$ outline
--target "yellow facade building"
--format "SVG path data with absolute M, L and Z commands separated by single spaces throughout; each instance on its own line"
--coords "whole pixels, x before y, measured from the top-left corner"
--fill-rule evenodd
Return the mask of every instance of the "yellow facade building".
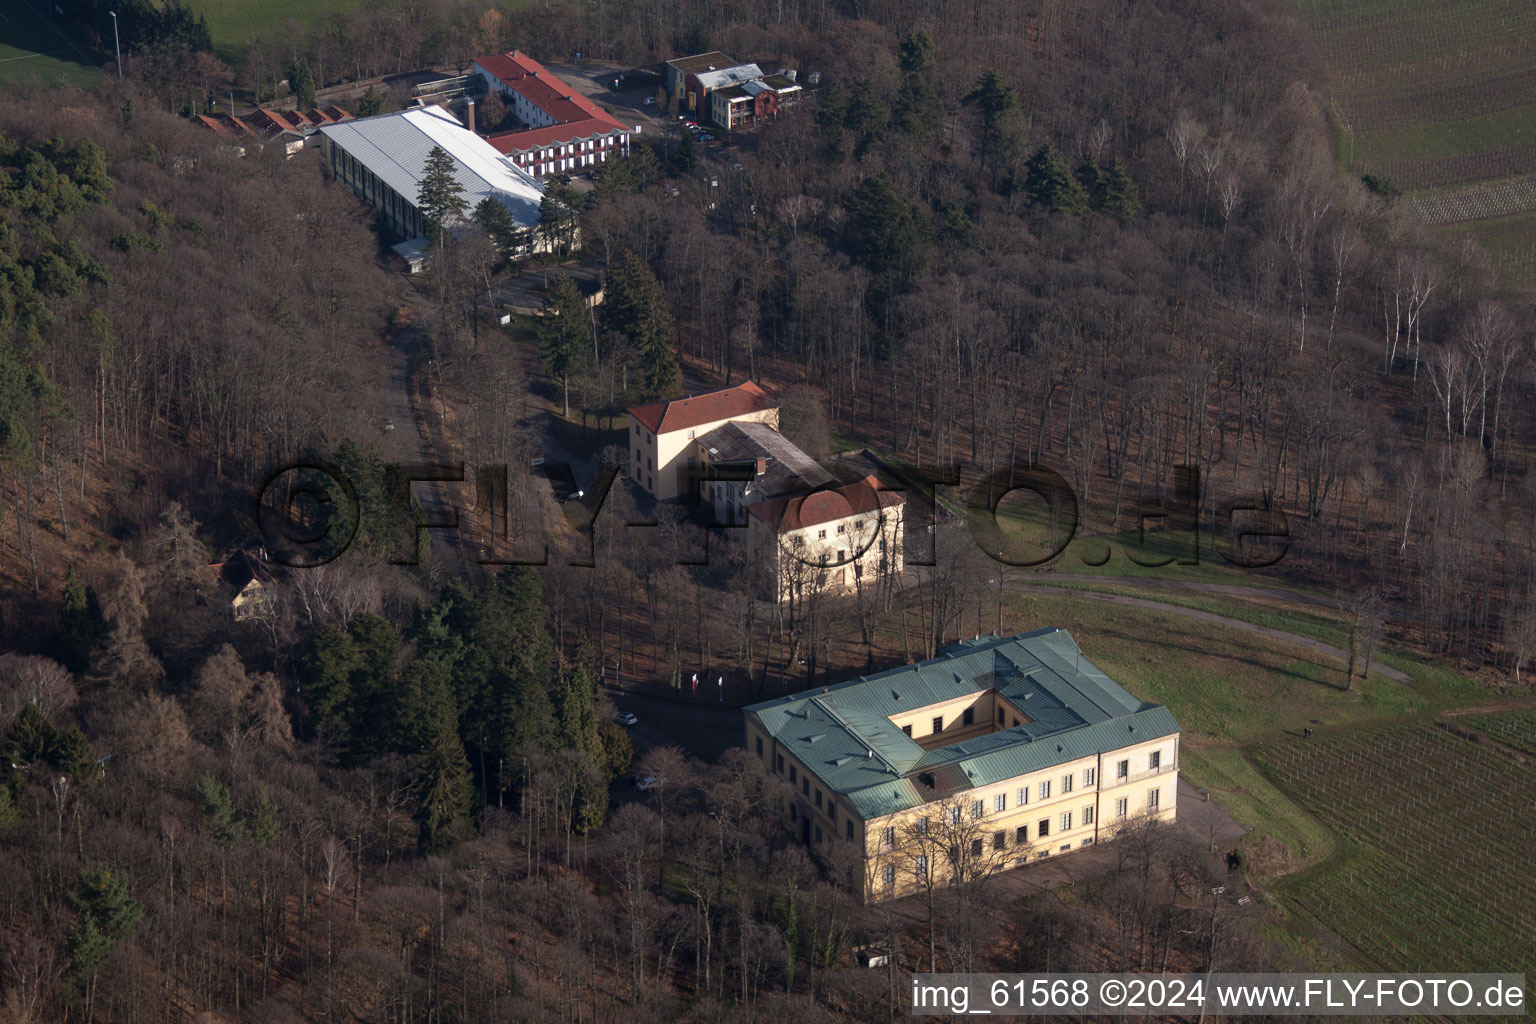
M 1086 659 L 1066 630 L 1047 629 L 1005 638 L 988 637 L 956 645 L 938 658 L 745 708 L 746 747 L 795 790 L 789 817 L 798 836 L 826 859 L 835 861 L 838 843 L 861 866 L 864 897 L 870 901 L 913 893 L 953 878 L 1008 869 L 1093 846 L 1135 823 L 1176 818 L 1180 728 L 1166 708 L 1138 700 Z

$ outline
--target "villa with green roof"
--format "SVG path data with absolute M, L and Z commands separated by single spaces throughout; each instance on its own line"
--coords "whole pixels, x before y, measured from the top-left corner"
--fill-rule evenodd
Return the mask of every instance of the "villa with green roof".
M 1132 822 L 1175 819 L 1180 727 L 1166 707 L 1138 700 L 1084 657 L 1069 632 L 1051 628 L 1004 638 L 984 637 L 956 644 L 938 658 L 745 707 L 746 747 L 795 790 L 788 814 L 799 837 L 827 860 L 835 859 L 833 844 L 847 844 L 862 859 L 864 896 L 869 901 L 904 895 L 962 874 L 991 872 L 1082 849 L 1105 840 Z

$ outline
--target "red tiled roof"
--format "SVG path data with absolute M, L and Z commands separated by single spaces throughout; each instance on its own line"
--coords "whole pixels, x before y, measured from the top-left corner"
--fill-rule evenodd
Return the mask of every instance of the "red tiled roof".
M 506 53 L 476 58 L 474 63 L 555 120 L 557 124 L 491 136 L 487 140 L 504 154 L 629 130 L 590 100 L 580 95 L 536 61 L 517 50 Z
M 246 120 L 254 126 L 263 131 L 276 132 L 289 131 L 297 133 L 301 130 L 280 112 L 271 110 L 261 109 L 247 116 Z
M 609 120 L 599 122 L 594 118 L 582 122 L 506 132 L 486 137 L 487 142 L 504 155 L 511 155 L 551 146 L 586 140 L 629 130 Z
M 199 115 L 193 120 L 201 126 L 217 134 L 227 136 L 257 136 L 263 134 L 241 119 L 227 115 Z
M 352 114 L 334 105 L 307 112 L 259 109 L 243 119 L 225 115 L 195 117 L 195 121 L 209 130 L 219 134 L 247 135 L 268 137 L 285 132 L 303 134 L 305 130 L 321 125 L 352 119 Z
M 780 534 L 838 520 L 904 503 L 904 495 L 898 492 L 881 489 L 877 478 L 872 475 L 859 481 L 836 488 L 816 491 L 805 495 L 776 498 L 747 506 L 747 512 L 762 521 Z
M 741 385 L 687 398 L 662 401 L 629 409 L 632 416 L 654 433 L 661 434 L 774 408 L 777 404 L 758 386 L 749 379 Z

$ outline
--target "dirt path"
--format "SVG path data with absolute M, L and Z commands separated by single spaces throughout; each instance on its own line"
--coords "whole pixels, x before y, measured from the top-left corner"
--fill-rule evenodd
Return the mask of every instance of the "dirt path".
M 1018 591 L 1028 589 L 1049 591 L 1053 593 L 1133 607 L 1139 607 L 1193 619 L 1302 646 L 1310 650 L 1347 662 L 1350 655 L 1341 648 L 1297 634 L 1274 629 L 1204 611 L 1147 599 L 1079 590 L 1039 583 L 1019 581 L 1012 584 L 1011 589 Z M 1411 676 L 1383 664 L 1373 663 L 1370 670 L 1394 681 L 1411 684 L 1413 680 Z M 1257 590 L 1226 585 L 1225 591 L 1253 593 Z M 1113 581 L 1102 577 L 1077 577 L 1077 579 L 1105 582 Z M 1191 587 L 1211 587 L 1219 585 L 1189 583 Z M 1126 583 L 1140 584 L 1147 581 L 1128 579 Z M 1261 593 L 1285 593 L 1278 591 L 1257 591 Z M 1167 585 L 1180 581 L 1161 581 Z
M 1339 609 L 1339 602 L 1323 596 L 1270 587 L 1209 583 L 1197 581 L 1138 577 L 1123 577 L 1053 572 L 1024 578 L 1020 582 L 1031 585 L 1049 585 L 1054 582 L 1061 582 L 1140 587 L 1184 592 L 1248 598 L 1258 598 L 1287 601 L 1335 610 Z

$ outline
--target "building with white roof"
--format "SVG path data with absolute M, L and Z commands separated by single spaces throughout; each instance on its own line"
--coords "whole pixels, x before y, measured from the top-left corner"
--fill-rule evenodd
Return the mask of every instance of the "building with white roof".
M 517 228 L 532 229 L 538 224 L 540 204 L 544 193 L 542 184 L 440 107 L 428 106 L 320 127 L 324 157 L 329 174 L 379 210 L 392 229 L 408 241 L 428 235 L 427 222 L 416 202 L 429 153 L 438 146 L 454 160 L 456 178 L 469 211 L 489 196 L 503 203 Z

